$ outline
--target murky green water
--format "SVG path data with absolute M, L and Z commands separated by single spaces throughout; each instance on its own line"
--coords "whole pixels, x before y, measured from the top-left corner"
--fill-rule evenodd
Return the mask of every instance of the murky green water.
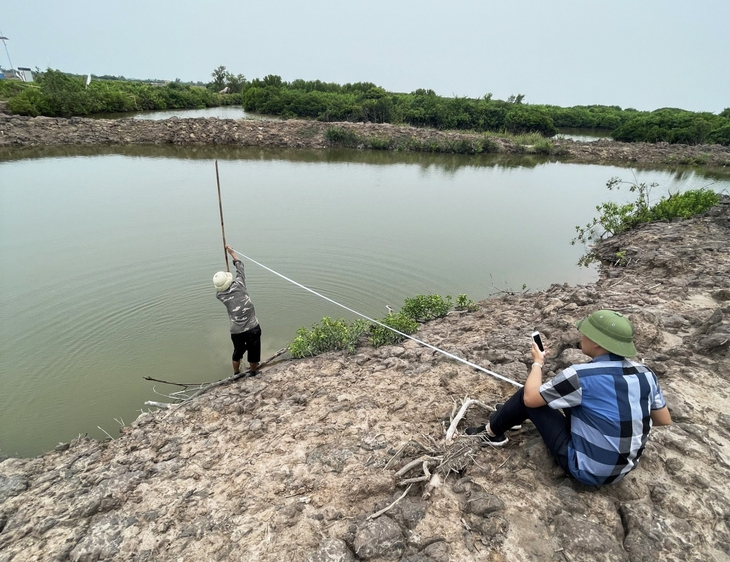
M 224 266 L 214 164 L 218 158 L 227 240 L 233 247 L 286 276 L 360 312 L 379 318 L 417 293 L 466 294 L 475 301 L 506 289 L 544 288 L 553 283 L 587 283 L 596 275 L 575 265 L 583 249 L 569 244 L 576 224 L 589 222 L 599 201 L 628 199 L 628 192 L 608 193 L 603 185 L 613 175 L 631 178 L 630 170 L 598 166 L 552 163 L 537 159 L 503 160 L 492 157 L 413 155 L 350 151 L 300 151 L 218 148 L 132 147 L 122 150 L 65 148 L 0 152 L 0 454 L 15 456 L 36 455 L 80 434 L 105 437 L 99 427 L 116 436 L 119 424 L 132 422 L 148 400 L 165 401 L 142 376 L 185 382 L 210 381 L 229 376 L 231 346 L 225 309 L 215 298 L 211 277 Z M 352 315 L 250 263 L 247 282 L 263 329 L 264 358 L 290 342 L 299 326 L 310 326 L 326 315 L 353 319 Z M 639 181 L 659 181 L 660 192 L 704 186 L 711 180 L 692 173 L 678 176 L 664 171 L 636 172 Z M 728 190 L 729 181 L 713 186 Z

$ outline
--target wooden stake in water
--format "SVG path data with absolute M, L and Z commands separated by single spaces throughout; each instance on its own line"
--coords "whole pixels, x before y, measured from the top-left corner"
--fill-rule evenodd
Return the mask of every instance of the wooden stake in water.
M 218 195 L 221 224 L 224 253 L 226 264 L 226 268 L 227 272 L 230 272 L 228 253 L 226 249 L 226 245 L 223 215 L 221 197 L 219 176 L 218 165 L 217 159 L 215 162 L 216 176 Z

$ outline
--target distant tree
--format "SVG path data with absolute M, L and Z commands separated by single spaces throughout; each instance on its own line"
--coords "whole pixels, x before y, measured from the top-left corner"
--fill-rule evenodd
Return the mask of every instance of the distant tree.
M 225 81 L 226 85 L 229 89 L 230 93 L 240 93 L 243 89 L 247 82 L 247 81 L 244 75 L 240 73 L 236 75 L 227 72 L 226 74 Z
M 211 75 L 214 79 L 212 83 L 213 88 L 216 92 L 222 90 L 225 86 L 227 75 L 226 66 L 219 66 L 213 71 Z
M 44 72 L 40 81 L 40 90 L 45 99 L 46 105 L 45 109 L 50 115 L 68 117 L 75 115 L 83 115 L 88 113 L 87 104 L 89 99 L 82 80 L 70 76 L 58 70 L 49 69 Z
M 280 76 L 276 75 L 267 75 L 263 80 L 263 84 L 266 86 L 276 87 L 277 88 L 282 86 L 283 82 Z

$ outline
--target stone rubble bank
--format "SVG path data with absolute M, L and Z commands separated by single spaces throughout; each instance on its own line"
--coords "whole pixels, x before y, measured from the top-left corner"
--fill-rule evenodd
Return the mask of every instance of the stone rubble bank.
M 80 146 L 139 145 L 214 146 L 252 146 L 274 148 L 302 148 L 319 149 L 331 147 L 324 134 L 328 128 L 337 127 L 353 131 L 362 139 L 392 139 L 403 142 L 414 138 L 424 145 L 431 143 L 448 143 L 484 139 L 483 135 L 386 124 L 360 123 L 329 123 L 299 120 L 236 120 L 212 118 L 171 118 L 167 120 L 62 118 L 16 116 L 0 113 L 0 148 L 76 145 Z M 674 145 L 666 143 L 624 143 L 607 140 L 591 142 L 578 142 L 568 139 L 557 139 L 552 142 L 561 160 L 590 163 L 625 165 L 656 165 L 685 166 L 700 165 L 713 168 L 730 168 L 730 148 L 717 145 Z M 514 155 L 529 153 L 530 149 L 505 138 L 490 137 L 499 154 Z

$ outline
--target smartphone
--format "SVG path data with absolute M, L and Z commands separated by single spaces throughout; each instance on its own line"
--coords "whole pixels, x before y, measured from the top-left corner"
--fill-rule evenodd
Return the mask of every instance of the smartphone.
M 534 331 L 531 335 L 532 340 L 537 344 L 538 348 L 541 352 L 544 352 L 544 348 L 540 334 L 538 331 Z

